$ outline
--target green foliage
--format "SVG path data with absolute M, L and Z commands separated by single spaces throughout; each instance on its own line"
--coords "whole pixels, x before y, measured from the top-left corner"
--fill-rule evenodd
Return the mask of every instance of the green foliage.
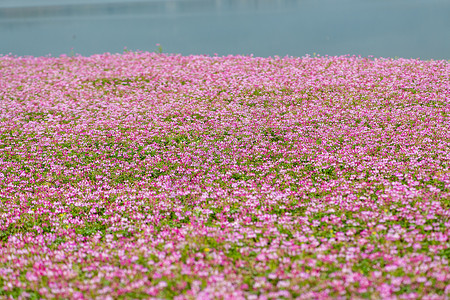
M 264 135 L 269 141 L 273 142 L 284 141 L 284 138 L 280 134 L 275 131 L 275 129 L 269 127 L 262 130 L 263 137 Z
M 444 248 L 446 249 L 442 249 L 439 253 L 439 255 L 447 259 L 450 259 L 450 248 Z
M 130 238 L 134 236 L 134 233 L 132 231 L 125 229 L 121 229 L 123 230 L 118 230 L 113 232 L 114 237 L 116 240 L 122 238 Z M 103 229 L 102 231 L 103 235 L 105 231 Z
M 149 297 L 148 293 L 144 292 L 146 291 L 142 291 L 136 290 L 138 291 L 125 292 L 127 293 L 122 294 L 115 299 L 148 299 Z
M 162 54 L 163 53 L 163 49 L 161 45 L 159 44 L 155 45 L 157 46 L 157 48 L 155 52 L 155 53 Z
M 171 228 L 180 228 L 184 225 L 183 224 L 189 223 L 189 218 L 179 219 L 173 211 L 170 211 L 169 215 L 165 218 L 161 220 L 157 226 L 159 229 L 163 228 L 167 226 Z
M 32 300 L 43 299 L 43 297 L 39 292 L 29 289 L 24 289 L 26 290 L 16 287 L 15 287 L 11 290 L 5 290 L 5 282 L 1 277 L 0 279 L 0 295 L 3 299 L 3 297 L 8 298 L 17 299 L 26 292 L 29 295 L 25 298 Z
M 134 77 L 128 78 L 129 77 L 121 78 L 99 78 L 92 81 L 95 85 L 99 85 L 102 86 L 107 85 L 111 85 L 115 86 L 120 85 L 128 86 L 132 84 L 132 83 L 141 82 L 149 82 L 149 79 L 143 76 L 136 76 L 138 77 Z
M 440 200 L 442 208 L 445 209 L 450 209 L 450 198 L 441 198 Z
M 447 187 L 446 189 L 446 182 L 438 179 L 431 179 L 427 181 L 423 180 L 420 180 L 420 181 L 425 187 L 429 185 L 435 186 L 437 188 L 441 191 L 445 192 L 449 192 L 450 191 Z
M 214 212 L 208 215 L 208 219 L 206 223 L 206 225 L 210 226 L 214 224 L 215 224 L 216 221 L 218 221 L 218 219 L 216 215 L 216 212 Z
M 24 121 L 28 122 L 35 121 L 39 121 L 44 119 L 44 117 L 49 113 L 43 112 L 27 112 L 23 114 L 25 118 Z
M 236 180 L 239 180 L 244 178 L 244 175 L 239 173 L 234 173 L 231 175 L 231 179 L 232 178 Z
M 76 227 L 74 228 L 76 233 L 82 235 L 86 237 L 91 236 L 97 233 L 97 232 L 101 232 L 104 236 L 108 227 L 107 224 L 103 224 L 100 220 L 95 222 L 85 222 L 82 227 Z
M 66 242 L 66 237 L 62 236 L 58 236 L 52 243 L 49 248 L 53 250 L 58 248 L 59 246 L 60 245 Z
M 227 257 L 228 257 L 234 261 L 239 260 L 243 258 L 241 252 L 239 250 L 240 248 L 235 246 L 231 246 L 233 247 L 229 248 L 227 252 L 225 253 Z
M 292 230 L 289 229 L 281 225 L 278 225 L 277 228 L 280 234 L 285 234 L 287 236 L 286 240 L 289 240 L 293 238 L 293 235 Z
M 141 175 L 141 173 L 135 174 L 137 173 L 132 172 L 126 173 L 128 172 L 124 172 L 112 177 L 112 181 L 113 183 L 122 184 L 126 182 L 131 183 L 138 181 L 139 181 L 143 178 L 142 177 L 138 175 Z M 152 173 L 150 177 L 154 178 L 153 173 Z
M 39 215 L 22 214 L 19 220 L 14 223 L 9 224 L 9 226 L 4 230 L 0 231 L 0 242 L 7 242 L 9 237 L 19 233 L 26 233 L 31 232 L 36 233 L 36 229 L 33 228 L 36 226 L 42 229 L 44 233 L 48 233 L 53 231 L 50 221 L 47 216 Z
M 71 214 L 73 218 L 81 218 L 85 216 L 90 212 L 91 208 L 90 206 L 77 206 L 73 204 L 70 204 L 69 207 L 69 211 Z
M 367 277 L 369 276 L 372 271 L 376 270 L 376 267 L 374 267 L 373 261 L 369 259 L 361 259 L 354 264 L 352 268 L 353 271 L 356 272 L 360 273 Z

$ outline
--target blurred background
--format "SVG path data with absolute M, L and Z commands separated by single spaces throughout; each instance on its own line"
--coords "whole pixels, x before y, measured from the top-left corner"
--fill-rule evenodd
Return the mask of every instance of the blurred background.
M 125 48 L 132 51 L 161 51 L 167 53 L 219 55 L 250 55 L 266 57 L 270 56 L 341 55 L 354 55 L 397 58 L 450 59 L 450 0 L 139 0 L 0 0 L 0 54 L 43 56 L 48 55 L 54 56 L 79 54 L 86 56 L 108 52 L 113 53 L 123 53 Z

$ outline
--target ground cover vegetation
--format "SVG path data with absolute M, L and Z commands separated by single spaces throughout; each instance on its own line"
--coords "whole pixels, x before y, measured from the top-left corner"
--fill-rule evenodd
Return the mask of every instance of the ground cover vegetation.
M 122 54 L 66 57 L 0 57 L 0 297 L 20 299 L 59 298 L 89 299 L 162 298 L 188 299 L 349 298 L 447 299 L 450 295 L 449 241 L 450 231 L 450 64 L 446 61 L 349 57 L 258 58 L 249 56 L 207 57 L 131 52 Z

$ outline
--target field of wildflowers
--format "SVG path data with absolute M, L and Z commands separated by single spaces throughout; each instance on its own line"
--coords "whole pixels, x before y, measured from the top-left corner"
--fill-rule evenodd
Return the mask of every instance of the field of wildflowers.
M 259 58 L 248 56 L 209 57 L 130 52 L 122 54 L 66 57 L 0 57 L 0 298 L 29 299 L 51 298 L 93 299 L 166 298 L 185 299 L 291 299 L 365 298 L 382 299 L 446 299 L 450 298 L 450 62 L 352 57 Z

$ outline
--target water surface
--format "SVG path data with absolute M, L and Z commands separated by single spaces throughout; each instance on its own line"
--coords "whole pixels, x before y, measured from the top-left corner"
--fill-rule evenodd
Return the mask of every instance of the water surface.
M 339 55 L 348 54 L 352 55 L 433 59 L 450 59 L 450 1 L 444 0 L 151 0 L 144 1 L 118 0 L 0 0 L 0 54 L 31 55 L 36 56 L 69 54 L 122 53 L 125 47 L 131 50 L 155 51 L 157 43 L 161 44 L 163 51 L 168 53 L 221 55 L 236 54 L 262 56 L 286 55 L 299 56 L 318 54 Z

